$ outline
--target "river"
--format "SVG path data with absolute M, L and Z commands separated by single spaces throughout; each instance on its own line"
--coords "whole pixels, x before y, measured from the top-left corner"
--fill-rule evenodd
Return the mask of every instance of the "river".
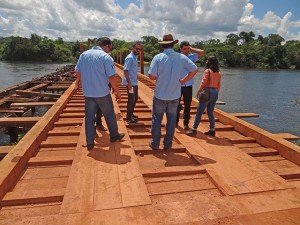
M 300 99 L 300 71 L 286 70 L 261 70 L 239 69 L 221 69 L 222 77 L 222 85 L 219 97 L 219 101 L 223 101 L 227 104 L 216 107 L 227 112 L 251 112 L 260 114 L 258 118 L 247 118 L 245 120 L 266 130 L 273 133 L 291 133 L 300 137 L 300 106 L 297 102 L 297 99 Z M 56 68 L 60 68 L 67 64 L 18 63 L 9 63 L 0 61 L 0 90 L 22 82 L 30 80 L 36 77 L 40 77 L 55 71 Z M 195 77 L 194 96 L 199 84 L 202 77 L 203 68 L 199 68 L 199 72 Z M 7 138 L 3 141 L 0 136 L 0 145 L 7 142 Z M 147 74 L 148 68 L 145 66 L 145 73 Z

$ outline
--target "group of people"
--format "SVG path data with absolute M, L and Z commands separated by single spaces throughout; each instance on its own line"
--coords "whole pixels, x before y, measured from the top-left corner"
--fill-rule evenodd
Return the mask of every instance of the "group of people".
M 195 62 L 204 55 L 203 49 L 192 48 L 188 42 L 184 41 L 180 43 L 180 53 L 174 50 L 174 45 L 179 41 L 173 39 L 172 34 L 166 34 L 159 43 L 163 49 L 163 52 L 155 56 L 152 61 L 148 73 L 150 79 L 156 81 L 153 100 L 152 119 L 152 123 L 151 132 L 152 138 L 149 145 L 153 150 L 158 150 L 160 145 L 162 120 L 165 113 L 167 118 L 166 129 L 166 134 L 163 141 L 164 150 L 172 149 L 172 144 L 175 131 L 179 121 L 179 114 L 182 107 L 180 103 L 181 96 L 183 97 L 184 107 L 183 120 L 184 118 L 184 129 L 187 130 L 187 134 L 192 135 L 196 134 L 198 126 L 201 120 L 201 116 L 206 107 L 210 122 L 210 130 L 204 134 L 208 135 L 215 136 L 215 125 L 213 111 L 219 94 L 221 79 L 221 75 L 219 71 L 218 61 L 215 56 L 209 56 L 206 65 L 206 70 L 204 71 L 202 81 L 197 92 L 198 96 L 204 88 L 209 88 L 210 98 L 208 102 L 204 103 L 199 103 L 195 120 L 191 130 L 189 126 L 190 112 L 193 91 L 192 87 L 194 82 L 193 77 L 197 74 L 198 70 Z M 109 53 L 112 48 L 112 43 L 110 39 L 106 37 L 97 39 L 96 44 L 93 48 L 82 53 L 75 68 L 75 73 L 77 74 L 76 89 L 81 83 L 85 100 L 85 119 L 86 145 L 88 150 L 92 150 L 94 146 L 95 126 L 95 115 L 98 115 L 96 122 L 100 127 L 100 130 L 106 130 L 103 125 L 99 125 L 99 112 L 103 113 L 109 132 L 111 142 L 119 141 L 124 137 L 124 133 L 119 133 L 109 86 L 110 85 L 116 96 L 117 103 L 122 100 L 115 76 L 117 75 L 113 60 Z M 128 97 L 126 119 L 126 123 L 137 123 L 138 117 L 134 114 L 134 110 L 138 97 L 138 56 L 141 50 L 141 44 L 137 42 L 132 45 L 132 51 L 125 59 L 123 71 L 122 85 L 126 85 Z

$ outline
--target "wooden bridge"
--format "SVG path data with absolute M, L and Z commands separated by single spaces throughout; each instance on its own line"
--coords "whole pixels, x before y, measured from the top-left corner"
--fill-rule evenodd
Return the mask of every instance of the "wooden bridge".
M 129 125 L 125 122 L 127 94 L 125 87 L 121 86 L 122 103 L 114 102 L 119 130 L 126 134 L 124 141 L 110 144 L 108 133 L 104 131 L 97 131 L 95 148 L 90 152 L 85 148 L 84 111 L 84 98 L 81 90 L 75 91 L 73 82 L 56 102 L 51 103 L 51 107 L 43 117 L 30 121 L 35 124 L 16 146 L 8 146 L 0 148 L 6 155 L 0 163 L 0 225 L 23 224 L 109 224 L 225 224 L 299 224 L 300 218 L 300 148 L 286 140 L 296 138 L 289 134 L 273 134 L 244 121 L 240 117 L 258 116 L 251 113 L 229 114 L 215 108 L 216 124 L 216 137 L 209 137 L 202 134 L 209 127 L 208 118 L 204 115 L 196 137 L 188 137 L 181 126 L 176 129 L 173 148 L 169 151 L 160 150 L 154 153 L 148 146 L 150 139 L 152 99 L 155 83 L 140 73 L 139 78 L 139 97 L 135 112 L 139 117 L 138 123 Z M 17 126 L 18 121 L 0 120 L 0 126 Z M 192 121 L 196 112 L 197 102 L 192 100 Z M 122 66 L 117 65 L 118 75 L 122 75 Z

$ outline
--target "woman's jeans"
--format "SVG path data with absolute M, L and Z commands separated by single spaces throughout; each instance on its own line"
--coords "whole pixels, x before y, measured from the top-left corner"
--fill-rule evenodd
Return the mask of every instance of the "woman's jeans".
M 118 135 L 118 130 L 115 113 L 114 112 L 114 108 L 111 96 L 109 93 L 108 95 L 107 95 L 103 97 L 85 97 L 85 122 L 86 140 L 87 144 L 92 144 L 94 143 L 95 131 L 95 116 L 99 107 L 101 110 L 104 116 L 110 135 L 110 137 L 114 137 Z
M 164 148 L 171 148 L 172 146 L 172 142 L 174 135 L 176 125 L 177 109 L 179 101 L 179 99 L 171 100 L 161 100 L 154 97 L 153 100 L 153 106 L 152 123 L 151 132 L 152 136 L 151 145 L 156 148 L 159 148 L 161 135 L 161 124 L 163 117 L 164 113 L 166 113 L 167 120 L 166 129 L 166 134 L 164 138 L 163 145 L 164 143 Z
M 209 118 L 210 126 L 210 130 L 214 131 L 215 129 L 215 121 L 213 112 L 218 98 L 218 89 L 214 88 L 209 88 L 210 98 L 208 103 L 199 103 L 197 109 L 196 115 L 193 127 L 195 129 L 197 129 L 201 121 L 201 118 L 204 111 L 207 106 L 207 113 Z

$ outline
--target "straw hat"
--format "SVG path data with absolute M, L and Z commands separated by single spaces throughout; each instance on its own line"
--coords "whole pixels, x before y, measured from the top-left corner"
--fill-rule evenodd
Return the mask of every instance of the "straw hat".
M 172 34 L 165 34 L 163 37 L 163 41 L 157 42 L 160 44 L 167 44 L 174 43 L 174 44 L 178 43 L 178 40 L 174 40 Z

